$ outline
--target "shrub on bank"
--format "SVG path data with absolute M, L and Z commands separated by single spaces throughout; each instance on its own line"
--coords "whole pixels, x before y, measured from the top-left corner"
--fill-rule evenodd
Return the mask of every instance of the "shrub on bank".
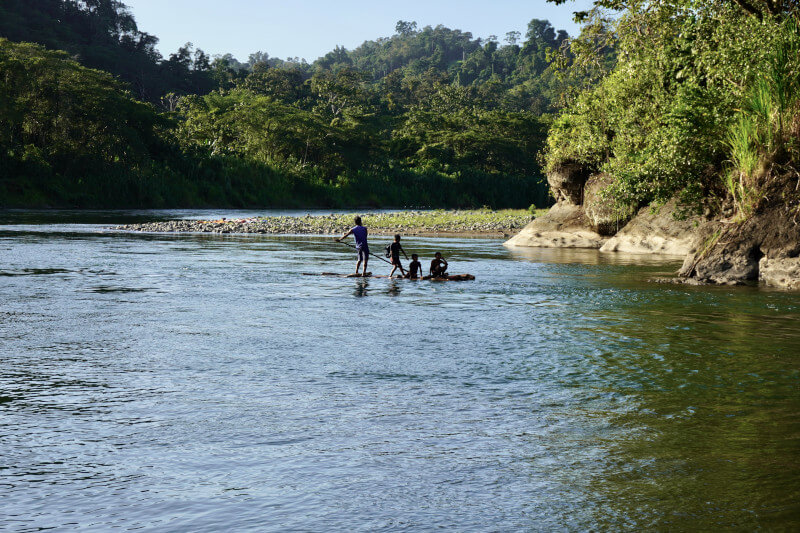
M 555 121 L 549 135 L 545 156 L 548 171 L 568 163 L 581 165 L 589 173 L 605 173 L 613 183 L 609 193 L 619 204 L 635 207 L 654 202 L 664 202 L 677 195 L 688 205 L 698 207 L 712 197 L 724 198 L 720 177 L 728 169 L 734 168 L 726 183 L 741 209 L 758 179 L 753 176 L 780 150 L 773 139 L 788 139 L 782 125 L 791 123 L 793 97 L 787 92 L 800 68 L 800 36 L 797 6 L 776 2 L 776 12 L 749 12 L 736 3 L 693 0 L 686 2 L 632 3 L 610 2 L 623 10 L 612 31 L 618 64 L 595 86 L 582 91 Z M 588 57 L 577 57 L 576 64 L 591 62 Z M 780 67 L 775 66 L 776 57 L 784 58 Z

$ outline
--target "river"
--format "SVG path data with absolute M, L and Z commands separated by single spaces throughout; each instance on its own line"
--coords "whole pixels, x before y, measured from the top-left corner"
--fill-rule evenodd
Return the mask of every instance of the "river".
M 674 272 L 680 262 L 576 250 L 508 250 L 496 239 L 407 237 L 403 246 L 429 260 L 438 249 L 450 260 L 451 271 L 475 274 L 475 282 L 442 283 L 298 276 L 298 272 L 349 271 L 354 265 L 352 250 L 321 236 L 167 235 L 121 233 L 102 229 L 112 224 L 173 216 L 200 217 L 208 212 L 0 214 L 0 528 L 16 531 L 137 529 L 167 531 L 583 530 L 798 529 L 800 519 L 800 295 L 767 289 L 672 286 L 647 281 Z M 375 260 L 369 269 L 382 274 L 389 267 Z M 215 213 L 234 219 L 244 213 Z

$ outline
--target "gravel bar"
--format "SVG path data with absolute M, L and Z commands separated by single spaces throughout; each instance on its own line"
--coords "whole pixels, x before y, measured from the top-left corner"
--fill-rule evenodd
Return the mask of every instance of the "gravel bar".
M 502 237 L 519 230 L 533 219 L 531 212 L 520 210 L 492 211 L 483 210 L 468 211 L 418 211 L 391 213 L 369 213 L 361 215 L 371 234 L 437 235 L 460 234 L 491 235 Z M 176 220 L 116 226 L 110 229 L 143 232 L 176 233 L 186 232 L 227 234 L 231 233 L 252 234 L 313 234 L 334 235 L 346 232 L 353 224 L 354 214 L 259 217 L 243 219 L 195 220 Z

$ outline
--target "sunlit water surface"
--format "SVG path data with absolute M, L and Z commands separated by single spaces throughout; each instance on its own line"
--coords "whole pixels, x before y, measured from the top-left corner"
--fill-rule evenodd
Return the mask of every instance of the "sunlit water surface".
M 702 288 L 654 284 L 646 280 L 675 271 L 678 263 L 585 251 L 504 249 L 499 240 L 407 238 L 404 247 L 427 258 L 439 249 L 450 259 L 452 271 L 474 273 L 476 282 L 445 283 L 305 277 L 298 272 L 349 271 L 353 266 L 351 250 L 322 236 L 146 235 L 102 231 L 110 222 L 159 218 L 153 213 L 44 217 L 5 213 L 0 222 L 0 316 L 0 528 L 22 531 L 45 529 L 149 529 L 170 531 L 403 530 L 443 529 L 469 531 L 625 529 L 794 529 L 800 527 L 800 364 L 800 295 L 754 288 Z M 374 260 L 370 270 L 385 274 L 389 266 Z

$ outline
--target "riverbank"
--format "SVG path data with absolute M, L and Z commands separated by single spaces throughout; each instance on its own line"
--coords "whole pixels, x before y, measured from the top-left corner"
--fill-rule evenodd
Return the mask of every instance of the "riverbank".
M 677 278 L 658 278 L 660 282 L 669 281 L 688 284 L 739 285 L 760 283 L 766 286 L 800 290 L 800 225 L 797 220 L 800 209 L 800 194 L 795 173 L 773 174 L 762 186 L 760 196 L 746 215 L 738 212 L 730 198 L 721 199 L 717 213 L 709 209 L 702 215 L 681 213 L 676 198 L 660 206 L 647 206 L 635 212 L 616 209 L 613 200 L 601 194 L 609 181 L 607 176 L 589 174 L 584 168 L 563 166 L 548 174 L 548 182 L 558 201 L 547 213 L 535 219 L 505 244 L 512 247 L 594 248 L 601 251 L 685 257 Z
M 391 235 L 396 233 L 421 236 L 472 235 L 506 237 L 522 228 L 545 209 L 533 213 L 527 210 L 482 210 L 471 210 L 404 211 L 388 213 L 367 213 L 361 215 L 365 224 L 373 235 Z M 274 234 L 310 234 L 333 235 L 344 233 L 352 226 L 355 213 L 342 214 L 264 217 L 256 217 L 244 219 L 192 220 L 175 220 L 116 226 L 111 229 L 142 232 L 179 233 L 187 232 L 227 234 L 231 233 Z

